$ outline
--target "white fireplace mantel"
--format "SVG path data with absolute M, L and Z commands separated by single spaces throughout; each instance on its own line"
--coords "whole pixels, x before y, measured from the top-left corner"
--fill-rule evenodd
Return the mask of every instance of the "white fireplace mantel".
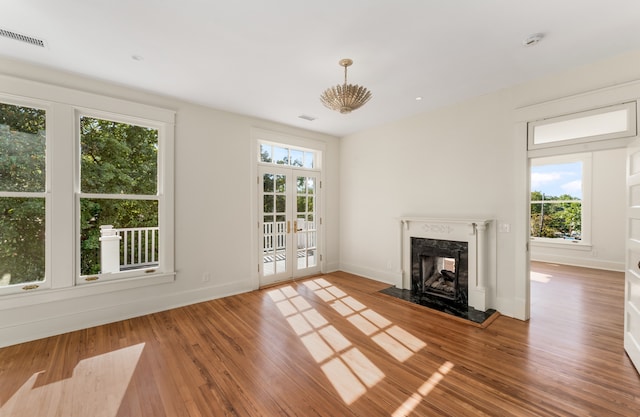
M 401 226 L 402 280 L 402 289 L 411 289 L 411 237 L 468 242 L 468 258 L 469 286 L 468 290 L 469 306 L 481 311 L 486 311 L 487 305 L 486 292 L 488 256 L 486 231 L 492 220 L 480 218 L 476 219 L 471 218 L 459 219 L 419 217 L 400 217 Z

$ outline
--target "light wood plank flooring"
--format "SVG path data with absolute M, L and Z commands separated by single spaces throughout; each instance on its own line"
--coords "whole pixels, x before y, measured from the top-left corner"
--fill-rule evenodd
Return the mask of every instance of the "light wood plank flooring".
M 622 349 L 624 274 L 533 263 L 532 320 L 524 322 L 502 316 L 484 329 L 451 320 L 414 305 L 377 293 L 386 285 L 344 273 L 336 273 L 5 348 L 0 350 L 0 416 L 118 417 L 133 416 L 485 416 L 640 416 L 640 378 Z

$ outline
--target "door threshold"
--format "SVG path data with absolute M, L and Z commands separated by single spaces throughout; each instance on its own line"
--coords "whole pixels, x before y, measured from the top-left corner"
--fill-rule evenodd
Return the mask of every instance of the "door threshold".
M 294 278 L 288 278 L 280 281 L 269 283 L 264 285 L 260 285 L 258 289 L 261 290 L 270 288 L 286 284 L 294 283 L 298 281 L 304 280 L 325 275 L 324 273 L 315 273 L 317 274 L 313 274 L 305 276 Z

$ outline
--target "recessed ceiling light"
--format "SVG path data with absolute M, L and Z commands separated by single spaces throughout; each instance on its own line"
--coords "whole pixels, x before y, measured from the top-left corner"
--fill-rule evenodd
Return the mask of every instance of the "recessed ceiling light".
M 544 34 L 540 33 L 536 33 L 529 36 L 522 41 L 522 45 L 525 46 L 531 46 L 535 45 L 540 42 L 543 38 Z
M 423 97 L 422 96 L 418 96 L 414 99 L 417 101 L 422 101 L 423 99 Z
M 144 59 L 144 57 L 143 56 L 135 54 L 130 57 L 135 61 L 143 61 Z

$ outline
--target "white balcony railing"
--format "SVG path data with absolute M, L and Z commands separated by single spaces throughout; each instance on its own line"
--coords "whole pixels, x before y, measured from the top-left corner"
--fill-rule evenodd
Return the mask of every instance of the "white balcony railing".
M 104 225 L 100 227 L 101 231 L 101 273 L 118 272 L 122 270 L 141 268 L 158 265 L 158 239 L 159 227 L 120 228 L 115 230 L 112 225 Z
M 139 228 L 127 228 L 117 229 L 118 234 L 121 238 L 120 245 L 120 263 L 121 269 L 149 266 L 158 264 L 157 253 L 157 248 L 159 227 L 141 227 Z
M 277 222 L 273 223 L 263 223 L 263 243 L 264 253 L 282 250 L 286 248 L 286 237 L 287 233 L 286 226 L 286 222 Z M 297 233 L 296 241 L 297 245 L 297 249 L 301 249 L 315 247 L 315 234 L 310 235 L 310 242 L 307 242 L 307 233 Z M 312 222 L 306 222 L 303 220 L 298 220 L 297 224 L 303 231 L 311 231 L 316 225 Z

